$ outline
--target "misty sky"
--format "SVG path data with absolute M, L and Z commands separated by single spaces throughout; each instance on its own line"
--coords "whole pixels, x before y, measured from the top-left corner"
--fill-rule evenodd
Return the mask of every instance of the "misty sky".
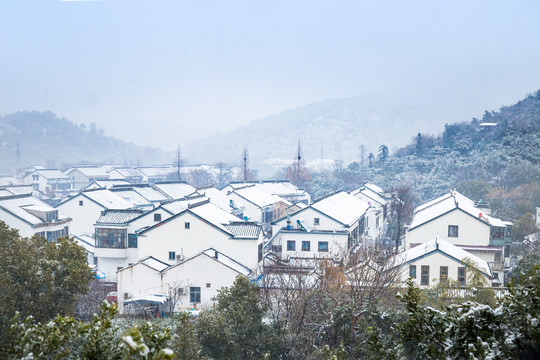
M 390 102 L 409 102 L 415 106 L 439 110 L 452 119 L 466 120 L 504 105 L 509 105 L 540 88 L 540 1 L 315 1 L 230 1 L 130 0 L 76 1 L 44 0 L 27 1 L 1 0 L 0 8 L 0 115 L 22 110 L 52 111 L 77 123 L 95 123 L 109 134 L 122 139 L 169 149 L 201 136 L 230 130 L 251 120 L 319 100 L 360 95 L 372 98 L 386 98 Z

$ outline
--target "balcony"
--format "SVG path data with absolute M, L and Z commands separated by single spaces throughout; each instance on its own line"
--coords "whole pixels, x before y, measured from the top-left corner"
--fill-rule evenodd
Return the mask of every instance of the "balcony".
M 502 260 L 501 262 L 488 262 L 488 264 L 490 267 L 492 271 L 503 271 L 504 268 Z

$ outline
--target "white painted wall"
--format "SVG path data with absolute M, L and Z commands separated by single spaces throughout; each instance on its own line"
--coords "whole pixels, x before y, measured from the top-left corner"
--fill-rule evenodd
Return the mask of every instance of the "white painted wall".
M 459 262 L 440 252 L 435 252 L 430 255 L 419 259 L 411 263 L 402 266 L 399 271 L 399 276 L 404 283 L 409 279 L 409 273 L 410 265 L 416 265 L 416 278 L 412 279 L 414 284 L 423 288 L 434 286 L 439 282 L 440 276 L 440 266 L 448 266 L 448 278 L 457 281 L 458 279 L 458 267 L 463 267 L 464 265 Z M 421 284 L 421 266 L 429 266 L 429 285 L 425 286 Z M 487 283 L 491 285 L 491 281 L 486 276 Z M 467 273 L 466 278 L 468 282 L 469 273 Z
M 175 287 L 184 287 L 186 290 L 180 299 L 176 307 L 177 310 L 196 308 L 208 308 L 212 303 L 211 299 L 216 295 L 218 290 L 225 286 L 229 287 L 233 284 L 236 277 L 239 273 L 208 256 L 204 255 L 200 255 L 165 272 L 164 271 L 161 292 L 167 295 L 170 286 Z M 189 287 L 201 287 L 201 303 L 196 304 L 190 303 Z M 206 287 L 208 283 L 211 287 Z
M 86 234 L 90 235 L 94 234 L 94 225 L 99 218 L 104 208 L 93 201 L 79 194 L 70 200 L 55 206 L 58 210 L 72 218 L 72 221 L 70 227 L 70 233 L 77 235 Z M 84 205 L 80 206 L 79 203 L 82 199 Z
M 330 233 L 298 232 L 294 232 L 280 231 L 273 239 L 272 245 L 282 245 L 282 251 L 281 258 L 285 260 L 291 257 L 314 258 L 325 258 L 342 256 L 348 250 L 348 234 Z M 328 242 L 328 252 L 318 252 L 318 241 L 324 241 Z M 291 251 L 287 250 L 287 241 L 295 241 L 296 247 L 296 251 Z M 302 251 L 302 241 L 310 241 L 310 251 Z
M 454 245 L 479 246 L 488 246 L 490 237 L 490 226 L 474 218 L 470 215 L 458 209 L 456 209 L 448 213 L 432 220 L 414 229 L 407 231 L 406 237 L 407 249 L 413 243 L 424 243 L 431 240 L 438 234 Z M 459 225 L 458 237 L 448 237 L 448 225 Z
M 17 217 L 1 208 L 0 209 L 0 220 L 5 222 L 10 227 L 18 230 L 20 235 L 23 237 L 31 237 L 37 233 L 42 232 L 62 230 L 66 226 L 68 226 L 70 232 L 71 230 L 71 222 L 64 222 L 56 224 L 52 223 L 46 226 L 36 227 L 34 228 L 29 224 L 23 221 Z
M 234 204 L 238 207 L 244 207 L 243 215 L 249 217 L 251 222 L 252 221 L 260 223 L 262 220 L 262 209 L 250 202 L 241 197 L 237 194 L 233 192 L 227 195 L 233 200 Z
M 140 297 L 148 294 L 161 292 L 161 274 L 153 268 L 141 263 L 138 263 L 133 266 L 124 269 L 118 272 L 117 276 L 118 282 L 117 286 L 118 300 L 118 304 L 120 313 L 124 313 L 124 308 L 123 304 L 127 295 L 127 299 Z
M 343 227 L 343 225 L 338 222 L 311 208 L 307 208 L 302 211 L 298 213 L 294 214 L 290 216 L 291 222 L 291 227 L 296 229 L 297 225 L 297 220 L 302 219 L 305 227 L 309 229 L 332 230 L 350 230 L 347 228 Z M 272 228 L 274 234 L 278 232 L 281 228 L 286 227 L 287 223 L 287 217 L 275 223 Z M 315 218 L 319 218 L 319 225 L 315 225 L 314 220 Z
M 97 259 L 97 269 L 105 274 L 106 278 L 102 281 L 113 282 L 117 282 L 117 274 L 118 268 L 123 268 L 136 263 L 139 261 L 139 252 L 137 248 L 117 249 L 100 248 L 96 247 L 94 255 Z
M 246 266 L 252 268 L 258 264 L 258 244 L 262 242 L 261 238 L 256 240 L 230 239 L 229 235 L 217 229 L 189 212 L 186 212 L 179 215 L 179 216 L 152 229 L 138 237 L 139 255 L 141 259 L 147 256 L 152 256 L 162 261 L 172 264 L 177 263 L 168 259 L 169 251 L 174 251 L 178 255 L 183 254 L 186 259 L 193 256 L 202 251 L 209 248 L 213 248 L 225 254 Z M 190 222 L 190 229 L 185 229 L 185 222 Z

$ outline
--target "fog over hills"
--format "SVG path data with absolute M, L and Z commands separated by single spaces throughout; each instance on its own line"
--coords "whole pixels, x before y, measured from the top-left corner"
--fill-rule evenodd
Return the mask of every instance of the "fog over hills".
M 358 97 L 326 100 L 310 104 L 256 120 L 229 132 L 217 134 L 191 142 L 184 153 L 189 160 L 210 162 L 223 161 L 234 163 L 240 162 L 242 152 L 245 146 L 249 152 L 251 164 L 256 167 L 262 164 L 277 164 L 293 160 L 300 139 L 305 160 L 310 161 L 321 158 L 342 160 L 347 163 L 359 157 L 359 145 L 366 146 L 366 158 L 369 152 L 377 153 L 378 148 L 382 143 L 392 149 L 406 145 L 419 131 L 428 133 L 441 131 L 442 125 L 463 119 L 444 118 L 442 114 L 433 111 L 419 110 L 407 105 L 388 104 L 383 100 L 373 101 Z

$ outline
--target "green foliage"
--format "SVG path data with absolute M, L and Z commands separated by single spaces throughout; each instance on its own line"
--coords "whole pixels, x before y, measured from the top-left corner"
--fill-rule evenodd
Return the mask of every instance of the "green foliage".
M 58 316 L 52 321 L 44 323 L 36 323 L 32 317 L 22 318 L 18 314 L 12 319 L 10 327 L 8 328 L 9 338 L 17 340 L 9 343 L 3 357 L 7 359 L 75 359 L 96 360 L 107 359 L 111 360 L 136 359 L 169 360 L 174 358 L 174 352 L 167 347 L 171 339 L 169 330 L 160 328 L 153 324 L 147 324 L 129 329 L 125 335 L 121 336 L 121 329 L 112 321 L 117 312 L 116 305 L 103 302 L 100 315 L 96 315 L 89 323 L 78 322 L 74 318 Z
M 232 287 L 221 289 L 216 297 L 216 303 L 212 309 L 201 313 L 197 321 L 197 333 L 199 337 L 203 354 L 215 359 L 259 359 L 266 353 L 269 339 L 266 326 L 262 322 L 264 310 L 260 305 L 258 299 L 259 288 L 249 282 L 247 278 L 238 275 Z
M 172 349 L 173 349 L 177 359 L 182 360 L 194 360 L 202 358 L 200 354 L 201 348 L 196 332 L 196 328 L 192 316 L 187 313 L 179 313 L 175 319 L 175 330 L 172 345 Z
M 0 221 L 0 285 L 0 353 L 4 343 L 3 336 L 10 321 L 17 311 L 22 318 L 32 316 L 36 321 L 45 322 L 54 318 L 58 315 L 73 315 L 74 307 L 78 295 L 86 292 L 92 275 L 88 265 L 85 251 L 70 238 L 61 238 L 54 242 L 48 242 L 41 237 L 21 238 L 16 230 L 11 229 Z

